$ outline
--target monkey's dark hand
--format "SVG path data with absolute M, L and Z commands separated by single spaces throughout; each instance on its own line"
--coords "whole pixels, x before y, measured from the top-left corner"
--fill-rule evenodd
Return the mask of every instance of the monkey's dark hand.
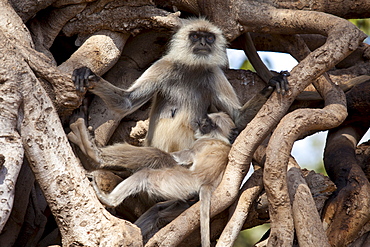
M 84 92 L 85 88 L 89 89 L 93 89 L 96 83 L 99 79 L 99 77 L 91 71 L 91 69 L 87 67 L 82 67 L 77 69 L 76 68 L 73 72 L 72 79 L 74 81 L 76 88 L 77 91 Z
M 268 84 L 276 89 L 277 92 L 282 94 L 283 96 L 289 89 L 289 84 L 287 78 L 291 74 L 287 71 L 281 71 L 278 75 L 273 77 L 270 79 Z
M 229 135 L 228 139 L 231 145 L 232 144 L 233 144 L 238 135 L 239 135 L 240 131 L 236 128 L 235 128 L 231 130 Z
M 202 119 L 198 122 L 198 128 L 201 134 L 204 135 L 209 133 L 213 130 L 217 128 L 216 124 L 208 117 L 208 115 Z

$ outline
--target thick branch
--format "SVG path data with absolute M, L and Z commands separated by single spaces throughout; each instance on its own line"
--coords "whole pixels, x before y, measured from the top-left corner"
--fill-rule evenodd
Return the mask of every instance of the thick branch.
M 20 1 L 16 0 L 11 0 L 9 1 L 14 9 L 17 13 L 22 19 L 24 23 L 25 23 L 31 18 L 39 11 L 44 9 L 49 6 L 54 2 L 57 0 L 44 0 L 38 1 L 36 5 L 34 0 L 29 0 Z
M 271 233 L 269 241 L 269 246 L 274 246 L 278 245 L 285 246 L 291 246 L 294 232 L 292 211 L 286 183 L 286 174 L 289 157 L 294 141 L 304 132 L 312 130 L 323 130 L 332 128 L 337 126 L 346 119 L 347 114 L 344 93 L 333 85 L 322 80 L 320 93 L 325 96 L 326 106 L 322 109 L 307 109 L 297 110 L 285 116 L 281 121 L 275 130 L 268 144 L 264 174 L 264 181 L 265 187 L 269 200 L 269 206 L 271 222 Z
M 70 75 L 64 73 L 57 69 L 50 59 L 43 54 L 31 48 L 23 46 L 15 45 L 17 49 L 22 53 L 23 58 L 28 64 L 37 76 L 39 78 L 46 81 L 51 84 L 52 90 L 48 90 L 49 97 L 53 98 L 53 102 L 58 111 L 58 113 L 62 116 L 69 114 L 80 105 L 81 98 L 80 93 L 75 90 L 75 87 Z M 51 86 L 47 84 L 49 87 Z
M 27 215 L 27 211 L 28 205 L 30 201 L 30 195 L 31 191 L 35 184 L 35 177 L 34 177 L 27 161 L 25 158 L 23 164 L 17 179 L 15 190 L 14 205 L 12 209 L 11 214 L 4 228 L 0 235 L 0 246 L 15 246 L 14 244 L 21 231 L 24 222 Z
M 90 36 L 76 52 L 74 52 L 70 58 L 59 66 L 57 67 L 62 71 L 70 75 L 72 75 L 73 70 L 84 66 L 88 67 L 98 75 L 102 75 L 110 69 L 118 60 L 122 52 L 124 46 L 126 42 L 129 37 L 129 34 L 120 33 L 104 30 L 94 34 Z
M 100 30 L 107 30 L 119 32 L 137 34 L 142 30 L 155 28 L 156 29 L 161 29 L 166 28 L 170 29 L 179 25 L 179 21 L 178 17 L 180 13 L 171 13 L 157 7 L 149 0 L 146 5 L 138 6 L 127 1 L 113 1 L 103 6 L 98 7 L 94 4 L 88 5 L 85 10 L 80 13 L 78 17 L 72 20 L 64 26 L 63 31 L 68 37 L 77 34 L 87 34 L 94 33 Z
M 112 216 L 105 210 L 97 199 L 85 176 L 83 169 L 77 161 L 65 135 L 58 116 L 50 100 L 36 78 L 32 76 L 32 71 L 26 70 L 28 75 L 23 82 L 21 91 L 24 96 L 24 105 L 29 106 L 24 108 L 24 120 L 21 127 L 23 134 L 22 138 L 26 153 L 36 178 L 42 189 L 51 210 L 55 216 L 65 245 L 82 245 L 93 246 L 105 245 L 114 246 L 130 245 L 138 246 L 142 244 L 136 240 L 141 239 L 139 229 L 126 222 Z M 103 229 L 116 232 L 114 238 Z
M 300 10 L 308 10 L 324 12 L 338 16 L 348 19 L 368 18 L 370 10 L 370 2 L 366 0 L 358 0 L 354 1 L 352 0 L 332 1 L 328 2 L 324 0 L 307 1 L 301 0 L 292 2 L 284 1 L 274 1 L 270 4 L 274 4 L 276 7 L 293 9 Z
M 260 168 L 255 170 L 251 177 L 248 180 L 244 186 L 241 192 L 242 193 L 237 201 L 237 205 L 231 217 L 223 231 L 218 241 L 216 246 L 226 247 L 227 246 L 233 246 L 236 239 L 242 229 L 244 223 L 247 217 L 252 204 L 257 199 L 261 192 L 263 188 L 262 177 L 262 168 Z
M 53 60 L 53 57 L 49 50 L 58 34 L 59 34 L 64 25 L 72 18 L 74 17 L 86 7 L 86 3 L 82 4 L 68 5 L 64 7 L 60 8 L 52 9 L 48 11 L 41 12 L 28 23 L 29 29 L 32 35 L 35 45 L 36 50 L 43 53 Z
M 292 209 L 294 221 L 294 225 L 299 245 L 302 247 L 309 247 L 314 246 L 318 243 L 323 247 L 330 247 L 330 245 L 322 224 L 316 205 L 310 190 L 304 178 L 300 168 L 292 156 L 289 160 L 287 176 L 289 193 L 292 204 Z
M 25 152 L 37 180 L 57 221 L 65 245 L 84 245 L 89 246 L 102 244 L 113 246 L 125 244 L 138 246 L 142 244 L 136 240 L 141 238 L 139 229 L 126 222 L 115 218 L 107 213 L 95 196 L 85 176 L 84 172 L 74 155 L 66 137 L 59 118 L 50 99 L 25 60 L 24 56 L 31 54 L 38 54 L 29 51 L 30 47 L 24 45 L 16 39 L 8 39 L 0 29 L 1 38 L 1 50 L 3 63 L 1 76 L 12 86 L 7 90 L 12 96 L 7 102 L 11 103 L 3 113 L 10 113 L 5 115 L 4 136 L 7 142 L 3 150 L 12 151 L 12 155 L 18 159 L 2 159 L 5 165 L 11 160 L 12 166 L 8 168 L 7 176 L 14 176 L 12 169 L 19 169 L 22 162 L 22 141 Z M 103 230 L 106 229 L 117 231 L 117 237 L 112 241 L 111 235 Z M 19 120 L 22 137 L 18 136 L 15 130 L 17 120 Z M 16 182 L 6 176 L 7 180 L 4 184 L 8 186 Z M 8 204 L 11 205 L 12 197 L 8 197 Z M 18 110 L 22 111 L 24 118 L 19 115 Z M 32 63 L 31 58 L 27 56 L 28 62 Z
M 19 84 L 24 78 L 15 68 L 22 70 L 25 65 L 15 59 L 16 52 L 13 47 L 9 47 L 8 43 L 18 42 L 27 46 L 33 46 L 32 41 L 24 25 L 7 1 L 0 1 L 0 9 L 2 10 L 0 14 L 0 38 L 2 41 L 0 44 L 0 75 L 0 93 L 1 97 L 0 112 L 0 203 L 0 232 L 1 232 L 10 215 L 13 206 L 15 186 L 17 179 L 23 160 L 24 151 L 21 138 L 17 128 L 17 124 L 21 117 L 20 109 L 22 102 L 21 92 L 19 90 Z
M 0 15 L 0 27 L 2 31 L 6 36 L 8 39 L 12 40 L 16 40 L 25 46 L 33 47 L 33 44 L 31 36 L 26 27 L 21 20 L 14 10 L 7 1 L 2 0 L 0 3 L 1 12 Z
M 15 184 L 22 165 L 24 152 L 21 139 L 16 126 L 19 117 L 19 109 L 22 102 L 21 93 L 18 89 L 19 87 L 19 81 L 22 81 L 22 76 L 17 73 L 17 71 L 7 68 L 23 68 L 17 61 L 13 61 L 15 51 L 7 49 L 5 42 L 0 42 L 0 52 L 3 56 L 0 56 L 0 63 L 7 66 L 0 66 L 0 92 L 1 97 L 0 112 L 0 195 L 0 232 L 1 232 L 10 215 L 13 205 Z M 3 41 L 7 40 L 0 27 L 0 36 Z
M 369 126 L 367 124 L 361 127 L 345 126 L 330 131 L 328 135 L 324 156 L 324 163 L 328 173 L 331 178 L 336 183 L 338 190 L 334 196 L 327 203 L 323 216 L 327 234 L 332 246 L 346 246 L 357 238 L 359 233 L 370 218 L 370 184 L 363 171 L 357 161 L 355 154 L 355 149 L 357 144 Z

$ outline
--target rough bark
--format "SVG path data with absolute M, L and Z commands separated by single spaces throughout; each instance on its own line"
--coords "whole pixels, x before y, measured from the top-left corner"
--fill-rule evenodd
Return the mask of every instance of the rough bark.
M 352 241 L 354 246 L 367 246 L 369 228 L 369 184 L 366 169 L 354 155 L 357 142 L 369 125 L 369 111 L 368 79 L 362 75 L 369 74 L 369 45 L 359 44 L 365 36 L 344 18 L 369 17 L 370 5 L 366 0 L 329 2 L 323 0 L 285 2 L 269 1 L 179 0 L 165 1 L 159 0 L 111 1 L 75 0 L 11 1 L 0 0 L 0 39 L 0 89 L 1 93 L 0 118 L 0 189 L 1 195 L 0 230 L 6 225 L 0 237 L 0 246 L 17 245 L 40 243 L 48 218 L 43 214 L 47 206 L 42 200 L 39 206 L 15 207 L 12 214 L 24 215 L 26 210 L 33 210 L 38 224 L 33 232 L 17 234 L 21 219 L 16 217 L 8 221 L 13 200 L 21 203 L 20 195 L 14 199 L 14 185 L 25 154 L 56 221 L 63 240 L 63 245 L 110 246 L 142 245 L 139 230 L 127 221 L 115 218 L 104 209 L 95 197 L 82 168 L 67 140 L 60 119 L 66 124 L 72 111 L 81 104 L 82 94 L 76 92 L 70 77 L 76 67 L 87 66 L 116 85 L 125 88 L 141 74 L 148 66 L 162 55 L 172 29 L 179 25 L 180 15 L 204 15 L 223 29 L 232 47 L 239 48 L 234 40 L 246 31 L 251 32 L 258 49 L 288 52 L 301 62 L 291 72 L 289 94 L 283 96 L 274 94 L 235 142 L 229 156 L 229 164 L 221 185 L 214 194 L 211 215 L 217 215 L 212 222 L 212 239 L 217 239 L 225 228 L 217 245 L 232 244 L 241 228 L 254 226 L 268 220 L 266 213 L 267 201 L 258 213 L 256 198 L 262 188 L 257 171 L 245 185 L 255 184 L 259 186 L 249 188 L 239 197 L 239 188 L 257 148 L 273 130 L 267 149 L 263 180 L 267 191 L 272 227 L 269 245 L 292 246 L 294 226 L 301 246 L 328 243 L 321 230 L 317 212 L 321 210 L 327 195 L 315 196 L 315 182 L 307 182 L 315 198 L 316 210 L 309 190 L 300 172 L 293 167 L 289 172 L 293 192 L 287 193 L 287 167 L 291 146 L 296 139 L 320 129 L 332 128 L 342 122 L 346 115 L 343 95 L 334 87 L 325 88 L 326 83 L 316 79 L 329 70 L 329 77 L 346 91 L 353 87 L 347 94 L 349 115 L 341 128 L 330 132 L 326 153 L 326 169 L 338 187 L 338 191 L 328 203 L 324 213 L 324 219 L 330 244 L 334 246 L 349 245 Z M 121 121 L 99 99 L 95 98 L 90 106 L 89 121 L 99 145 L 125 140 L 139 145 L 146 131 L 145 123 L 139 121 L 147 119 L 147 106 Z M 199 244 L 199 234 L 194 231 L 199 223 L 199 205 L 195 204 L 154 236 L 146 246 L 193 246 Z M 254 73 L 239 71 L 226 71 L 227 76 L 234 86 L 243 103 L 264 85 Z M 64 62 L 52 47 L 67 36 L 71 39 L 76 38 L 76 46 L 66 49 L 64 55 L 72 56 Z M 295 101 L 299 94 L 313 82 L 325 101 L 325 106 L 320 98 Z M 31 193 L 30 204 L 37 200 L 32 178 L 16 185 L 26 187 L 24 199 Z M 228 208 L 233 202 L 238 205 L 227 226 Z M 311 106 L 319 109 L 292 110 Z M 53 231 L 49 237 L 54 239 L 58 231 Z M 324 183 L 330 193 L 334 187 Z M 50 241 L 46 238 L 41 242 L 46 245 Z M 72 43 L 67 42 L 62 51 Z M 127 214 L 126 219 L 135 219 Z M 128 204 L 125 210 L 131 212 Z
M 19 90 L 19 81 L 23 81 L 23 77 L 14 69 L 10 71 L 5 67 L 1 66 L 0 70 L 1 78 L 0 91 L 1 89 L 0 122 L 1 126 L 0 131 L 0 164 L 1 174 L 0 193 L 1 197 L 0 224 L 0 231 L 2 230 L 10 215 L 13 204 L 15 185 L 20 170 L 22 165 L 24 151 L 20 134 L 16 128 L 18 121 L 19 112 L 22 102 L 21 93 Z M 0 57 L 2 65 L 11 62 L 15 52 L 8 49 L 4 44 L 6 37 L 12 37 L 13 41 L 18 42 L 28 46 L 32 44 L 29 34 L 18 29 L 27 29 L 7 2 L 1 0 L 0 7 L 3 11 L 1 12 L 0 31 L 0 35 L 3 41 L 0 45 L 1 56 Z M 18 68 L 17 64 L 14 68 Z
M 348 126 L 336 129 L 330 132 L 326 145 L 324 158 L 325 162 L 325 166 L 331 179 L 336 183 L 338 190 L 328 202 L 323 215 L 326 231 L 332 246 L 346 246 L 361 235 L 361 231 L 364 226 L 369 220 L 370 214 L 369 209 L 370 197 L 369 192 L 370 188 L 370 184 L 363 171 L 357 163 L 355 152 L 356 145 L 364 132 L 363 128 L 356 128 Z
M 338 190 L 327 203 L 323 217 L 331 245 L 336 246 L 346 246 L 360 236 L 365 233 L 369 218 L 368 205 L 370 200 L 368 191 L 369 187 L 368 176 L 366 176 L 367 169 L 361 164 L 366 163 L 366 154 L 361 162 L 356 157 L 355 149 L 359 141 L 368 128 L 369 124 L 368 110 L 369 102 L 366 98 L 368 97 L 368 89 L 370 80 L 368 79 L 357 85 L 346 93 L 349 115 L 342 126 L 330 131 L 328 137 L 324 155 L 325 167 L 331 179 L 336 183 Z
M 72 245 L 87 245 L 110 246 L 132 245 L 140 246 L 140 233 L 138 229 L 126 222 L 113 217 L 105 210 L 94 195 L 93 191 L 84 175 L 84 171 L 75 157 L 69 144 L 57 114 L 49 98 L 35 77 L 32 77 L 32 72 L 29 70 L 22 86 L 21 91 L 25 105 L 31 105 L 34 107 L 28 108 L 24 108 L 24 116 L 20 130 L 27 134 L 22 136 L 23 144 L 31 167 L 40 186 L 44 193 L 49 206 L 54 215 L 57 216 L 56 220 L 63 239 L 63 244 L 67 246 Z M 109 232 L 116 231 L 117 233 L 112 239 Z M 111 226 L 107 233 L 105 229 L 110 225 Z M 89 217 L 85 217 L 89 211 Z
M 88 183 L 84 177 L 84 173 L 74 155 L 70 147 L 59 120 L 52 105 L 44 91 L 35 79 L 30 78 L 30 81 L 22 89 L 25 104 L 35 106 L 30 109 L 24 109 L 24 117 L 21 131 L 29 134 L 23 136 L 23 142 L 26 149 L 26 153 L 36 177 L 46 196 L 49 206 L 54 214 L 58 215 L 57 222 L 63 238 L 63 243 L 66 245 L 77 244 L 90 245 L 91 243 L 114 246 L 133 244 L 140 245 L 136 240 L 140 238 L 138 230 L 123 221 L 120 225 L 118 220 L 106 213 L 96 198 L 92 197 L 93 193 Z M 103 229 L 107 227 L 107 222 L 118 233 L 114 240 L 107 236 Z M 92 217 L 86 217 L 86 212 L 93 213 Z M 56 200 L 59 195 L 63 195 L 63 200 Z M 91 229 L 92 224 L 95 229 Z M 40 101 L 36 100 L 39 97 Z
M 107 213 L 97 199 L 84 175 L 83 170 L 71 149 L 53 104 L 22 55 L 22 49 L 17 49 L 20 43 L 16 40 L 10 40 L 1 30 L 1 39 L 2 60 L 4 65 L 1 80 L 8 83 L 2 84 L 4 91 L 11 95 L 7 102 L 12 103 L 2 112 L 9 112 L 8 116 L 4 115 L 2 126 L 4 131 L 3 137 L 7 142 L 7 146 L 4 150 L 13 152 L 4 156 L 4 167 L 9 171 L 3 175 L 13 176 L 18 174 L 23 159 L 23 148 L 34 174 L 46 197 L 48 204 L 56 219 L 63 238 L 63 244 L 67 246 L 75 244 L 90 245 L 115 246 L 130 245 L 140 246 L 140 231 L 129 223 L 115 218 Z M 6 178 L 8 188 L 6 192 L 14 193 L 14 179 Z M 112 229 L 117 231 L 117 237 L 111 238 L 109 233 Z M 6 204 L 11 205 L 13 196 L 9 196 L 6 200 L 11 200 Z M 104 231 L 109 224 L 111 228 L 108 232 Z M 23 134 L 19 137 L 17 130 Z M 10 160 L 11 166 L 6 166 Z M 16 70 L 5 68 L 18 68 Z M 19 170 L 12 172 L 13 168 Z M 88 212 L 93 213 L 88 217 Z
M 298 138 L 300 134 L 313 129 L 324 129 L 336 127 L 344 120 L 347 115 L 345 103 L 345 98 L 343 92 L 328 82 L 325 84 L 320 85 L 321 89 L 321 94 L 326 96 L 326 106 L 322 109 L 307 109 L 297 110 L 287 115 L 282 119 L 272 135 L 266 151 L 266 162 L 264 172 L 264 182 L 266 191 L 269 198 L 269 209 L 271 221 L 271 234 L 269 240 L 269 246 L 279 245 L 284 246 L 291 246 L 293 242 L 294 229 L 293 226 L 293 218 L 290 200 L 288 194 L 286 181 L 287 181 L 286 173 L 289 156 L 293 143 Z M 321 83 L 326 83 L 323 79 Z M 278 224 L 275 227 L 275 222 Z
M 30 194 L 32 189 L 34 185 L 35 179 L 29 166 L 27 162 L 24 162 L 20 171 L 16 185 L 15 190 L 14 202 L 15 202 L 11 212 L 11 215 L 6 223 L 0 236 L 0 246 L 13 246 L 16 241 L 21 230 L 22 225 L 25 219 L 26 210 L 30 200 Z
M 90 36 L 76 52 L 65 62 L 58 66 L 58 69 L 70 75 L 71 75 L 74 70 L 83 66 L 87 66 L 98 75 L 102 75 L 106 73 L 118 60 L 121 54 L 123 48 L 130 34 L 125 34 L 103 30 L 105 31 L 100 31 Z

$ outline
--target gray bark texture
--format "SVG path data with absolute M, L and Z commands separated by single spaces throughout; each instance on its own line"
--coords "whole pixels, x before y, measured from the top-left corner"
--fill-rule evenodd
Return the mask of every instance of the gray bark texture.
M 368 129 L 370 121 L 370 46 L 362 42 L 367 36 L 347 19 L 370 18 L 370 2 L 366 0 L 325 1 L 217 0 L 204 1 L 198 0 L 45 0 L 35 1 L 0 0 L 0 246 L 144 246 L 140 230 L 132 223 L 147 210 L 147 200 L 140 198 L 129 198 L 117 208 L 107 210 L 98 200 L 87 177 L 91 176 L 84 167 L 89 162 L 78 149 L 68 141 L 69 124 L 75 120 L 76 112 L 88 113 L 89 128 L 98 148 L 121 141 L 141 146 L 146 133 L 150 108 L 146 105 L 122 119 L 109 109 L 100 98 L 76 91 L 71 76 L 76 68 L 87 66 L 117 87 L 127 88 L 153 63 L 165 53 L 171 35 L 185 17 L 203 16 L 221 28 L 232 49 L 244 49 L 241 37 L 249 31 L 257 50 L 285 52 L 290 54 L 300 63 L 290 71 L 288 94 L 282 95 L 273 93 L 232 145 L 226 170 L 221 183 L 213 194 L 211 204 L 211 242 L 217 246 L 233 246 L 240 231 L 269 222 L 271 226 L 269 237 L 255 246 L 336 246 L 368 247 L 370 240 L 370 146 L 368 142 L 358 146 L 358 142 Z M 199 246 L 199 203 L 195 203 L 151 237 L 145 246 Z M 302 169 L 290 154 L 294 141 L 322 130 L 329 130 L 324 156 L 324 165 L 328 176 Z M 225 73 L 242 103 L 246 102 L 266 85 L 260 76 L 250 71 L 225 69 Z M 94 175 L 100 187 L 108 192 L 123 178 L 110 172 L 96 171 Z M 253 162 L 254 173 L 246 182 L 241 184 Z M 89 108 L 79 108 L 83 101 L 89 101 Z

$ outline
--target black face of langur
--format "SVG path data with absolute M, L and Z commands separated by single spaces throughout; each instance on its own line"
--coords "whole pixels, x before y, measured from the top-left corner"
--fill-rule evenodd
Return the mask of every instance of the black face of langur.
M 189 39 L 191 43 L 193 53 L 201 56 L 205 56 L 211 53 L 212 51 L 212 47 L 216 39 L 215 35 L 213 33 L 201 31 L 194 31 L 189 34 Z

